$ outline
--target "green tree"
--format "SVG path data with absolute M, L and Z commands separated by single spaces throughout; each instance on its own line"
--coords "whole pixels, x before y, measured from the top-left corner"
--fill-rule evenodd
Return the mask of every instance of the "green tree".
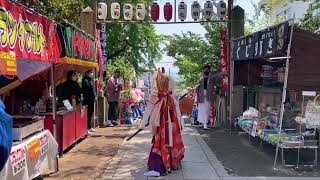
M 128 65 L 128 61 L 124 58 L 123 57 L 118 59 L 116 61 L 107 67 L 107 74 L 109 78 L 117 68 L 118 69 L 121 71 L 121 75 L 124 80 L 133 80 L 135 76 L 134 69 L 132 66 Z
M 312 0 L 314 1 L 312 6 L 308 9 L 307 13 L 305 14 L 303 18 L 300 22 L 299 24 L 302 28 L 313 32 L 320 33 L 320 17 L 319 15 L 315 15 L 315 13 L 319 8 L 320 10 L 320 0 Z
M 275 7 L 275 5 L 279 5 L 283 3 L 284 0 L 269 0 L 267 6 L 263 6 L 261 7 L 257 1 L 253 0 L 251 0 L 251 3 L 254 8 L 254 12 L 253 16 L 249 18 L 247 15 L 246 20 L 246 33 L 252 33 L 261 30 L 279 23 L 284 20 L 278 18 L 274 19 L 272 16 L 273 11 Z
M 55 20 L 66 19 L 72 23 L 77 24 L 80 22 L 80 13 L 82 10 L 85 4 L 88 3 L 88 0 L 21 0 L 21 2 L 29 7 L 33 8 L 40 13 L 45 15 L 50 18 Z
M 191 86 L 195 85 L 199 78 L 201 74 L 202 67 L 206 64 L 210 64 L 213 71 L 217 71 L 219 66 L 220 48 L 220 30 L 226 27 L 221 23 L 214 23 L 216 24 L 208 23 L 204 23 L 203 25 L 207 32 L 204 37 L 198 34 L 193 33 L 189 32 L 180 34 L 182 35 L 175 34 L 167 38 L 167 44 L 165 49 L 168 55 L 176 59 L 174 65 L 180 69 L 178 73 L 181 79 L 180 84 L 186 86 Z

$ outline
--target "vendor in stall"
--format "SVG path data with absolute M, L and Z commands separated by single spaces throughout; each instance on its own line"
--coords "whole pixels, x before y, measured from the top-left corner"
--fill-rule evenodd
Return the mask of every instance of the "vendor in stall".
M 77 76 L 75 72 L 73 71 L 69 71 L 67 74 L 67 81 L 62 84 L 61 95 L 61 101 L 65 100 L 69 100 L 70 103 L 74 105 L 74 103 L 79 104 L 79 103 L 81 99 L 82 90 L 81 89 L 78 82 L 77 81 Z

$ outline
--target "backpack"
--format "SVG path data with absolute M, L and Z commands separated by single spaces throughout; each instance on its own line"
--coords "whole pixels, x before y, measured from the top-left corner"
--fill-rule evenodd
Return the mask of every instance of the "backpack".
M 0 171 L 1 171 L 6 163 L 7 160 L 11 151 L 12 143 L 12 116 L 11 116 L 5 112 L 5 107 L 2 101 L 0 99 Z

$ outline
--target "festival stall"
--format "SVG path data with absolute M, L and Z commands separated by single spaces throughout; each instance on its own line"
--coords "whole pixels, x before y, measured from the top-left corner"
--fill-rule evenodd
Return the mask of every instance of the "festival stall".
M 54 66 L 54 81 L 57 87 L 66 81 L 67 73 L 71 70 L 81 75 L 86 71 L 98 67 L 98 63 L 96 61 L 96 43 L 95 39 L 78 28 L 66 21 L 65 21 L 58 25 L 57 30 L 60 38 L 61 48 L 62 49 L 61 58 L 62 62 Z M 50 130 L 50 132 L 55 133 L 59 146 L 59 154 L 62 155 L 64 151 L 73 145 L 80 139 L 87 135 L 87 125 L 88 121 L 87 112 L 88 107 L 81 104 L 77 105 L 73 105 L 69 108 L 60 102 L 65 99 L 59 99 L 59 92 L 57 96 L 58 97 L 57 112 L 49 113 L 45 114 L 44 124 L 45 128 Z M 81 84 L 81 80 L 80 78 L 79 84 Z
M 55 23 L 47 18 L 29 9 L 18 3 L 6 0 L 0 0 L 0 4 L 1 8 L 0 12 L 1 16 L 0 21 L 1 36 L 0 59 L 0 96 L 4 101 L 7 107 L 6 111 L 13 115 L 13 146 L 11 150 L 10 156 L 4 168 L 0 173 L 0 177 L 4 177 L 4 179 L 32 179 L 44 173 L 52 173 L 57 171 L 58 159 L 57 161 L 58 148 L 57 143 L 52 135 L 48 130 L 44 130 L 43 117 L 38 113 L 52 110 L 49 90 L 51 85 L 50 78 L 50 69 L 52 65 L 60 62 L 60 49 L 58 36 Z
M 237 109 L 233 107 L 233 113 L 235 120 L 235 127 L 239 127 L 250 136 L 248 138 L 256 138 L 260 139 L 260 146 L 264 142 L 274 145 L 276 148 L 274 168 L 277 162 L 279 148 L 282 156 L 281 163 L 286 166 L 294 166 L 298 167 L 302 165 L 300 160 L 301 151 L 305 149 L 314 150 L 314 158 L 311 165 L 317 166 L 317 159 L 318 141 L 314 127 L 307 123 L 300 120 L 296 117 L 303 116 L 308 111 L 303 96 L 309 92 L 314 90 L 314 96 L 320 89 L 320 73 L 317 68 L 320 64 L 317 59 L 320 54 L 318 50 L 320 43 L 320 36 L 311 32 L 300 29 L 291 22 L 285 22 L 250 35 L 238 38 L 233 41 L 233 46 L 232 59 L 235 63 L 234 70 L 234 80 L 232 90 L 232 104 L 236 104 L 242 109 Z M 290 165 L 286 163 L 285 152 L 288 149 L 297 149 L 297 158 L 295 163 Z M 306 161 L 303 165 L 310 165 Z M 316 121 L 320 123 L 320 117 Z

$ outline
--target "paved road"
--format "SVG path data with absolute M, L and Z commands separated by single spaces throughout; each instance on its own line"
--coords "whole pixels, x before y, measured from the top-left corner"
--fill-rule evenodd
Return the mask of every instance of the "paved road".
M 169 175 L 157 178 L 148 178 L 142 175 L 147 169 L 147 160 L 151 145 L 151 136 L 149 131 L 143 131 L 135 137 L 129 142 L 124 141 L 117 154 L 112 161 L 108 168 L 104 171 L 103 179 L 135 179 L 139 180 L 156 179 L 181 180 L 193 179 L 210 180 L 255 180 L 253 179 L 262 180 L 313 180 L 320 180 L 320 177 L 312 178 L 304 178 L 266 177 L 230 177 L 216 157 L 201 137 L 195 128 L 190 127 L 186 127 L 183 133 L 183 137 L 186 149 L 185 157 L 182 162 L 182 168 L 169 174 Z M 132 128 L 131 133 L 136 129 Z

